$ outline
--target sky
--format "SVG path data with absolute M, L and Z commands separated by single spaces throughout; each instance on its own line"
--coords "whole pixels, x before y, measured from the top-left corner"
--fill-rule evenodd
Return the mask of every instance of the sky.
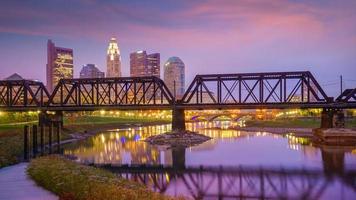
M 163 64 L 171 56 L 179 56 L 186 65 L 186 86 L 198 74 L 258 72 L 295 71 L 310 70 L 330 97 L 339 94 L 339 76 L 342 75 L 344 80 L 344 88 L 356 88 L 356 0 L 199 0 L 195 1 L 157 0 L 148 1 L 120 0 L 105 1 L 93 0 L 51 0 L 47 1 L 35 0 L 20 1 L 14 0 L 0 0 L 0 80 L 16 72 L 25 78 L 38 79 L 45 82 L 46 64 L 46 44 L 48 39 L 52 39 L 57 46 L 71 48 L 74 52 L 74 76 L 78 77 L 80 69 L 84 64 L 93 63 L 106 73 L 106 48 L 111 37 L 117 37 L 122 57 L 122 69 L 124 77 L 129 75 L 129 53 L 139 50 L 145 50 L 149 53 L 161 53 L 161 73 L 163 76 Z

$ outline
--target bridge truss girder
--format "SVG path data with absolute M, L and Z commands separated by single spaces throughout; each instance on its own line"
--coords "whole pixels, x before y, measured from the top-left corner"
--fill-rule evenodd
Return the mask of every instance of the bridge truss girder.
M 50 98 L 49 103 L 49 107 L 72 108 L 86 108 L 86 109 L 102 107 L 119 107 L 124 106 L 128 108 L 151 106 L 166 106 L 172 104 L 173 99 L 172 95 L 162 80 L 156 77 L 131 77 L 129 78 L 79 79 L 62 79 L 54 90 Z
M 46 106 L 49 96 L 49 94 L 42 82 L 33 81 L 27 80 L 15 80 L 11 81 L 0 81 L 0 108 L 2 107 L 6 109 L 13 108 L 14 110 L 24 108 L 33 109 L 37 109 Z
M 347 89 L 335 102 L 332 98 L 327 96 L 314 77 L 309 71 L 296 72 L 253 73 L 197 75 L 186 91 L 182 99 L 176 100 L 163 81 L 156 77 L 131 77 L 109 78 L 79 79 L 61 79 L 51 94 L 44 87 L 43 83 L 29 80 L 9 81 L 0 81 L 0 109 L 6 111 L 48 110 L 57 111 L 86 111 L 104 109 L 119 109 L 123 110 L 146 109 L 258 109 L 315 108 L 328 108 L 333 109 L 356 108 L 356 89 Z
M 265 73 L 226 74 L 197 75 L 187 90 L 182 99 L 183 104 L 207 105 L 211 104 L 216 105 L 250 105 L 291 104 L 299 105 L 308 104 L 314 104 L 318 105 L 333 102 L 333 99 L 327 96 L 314 77 L 310 72 L 306 71 L 300 72 L 287 72 Z

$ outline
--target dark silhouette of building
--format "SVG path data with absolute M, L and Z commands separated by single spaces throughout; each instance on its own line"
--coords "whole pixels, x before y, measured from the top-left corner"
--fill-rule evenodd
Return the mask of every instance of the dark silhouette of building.
M 100 71 L 94 64 L 88 64 L 83 66 L 80 72 L 80 78 L 103 78 L 105 77 L 105 73 Z
M 18 74 L 16 73 L 15 73 L 10 76 L 4 79 L 5 80 L 9 80 L 7 81 L 14 80 L 24 80 L 24 78 Z

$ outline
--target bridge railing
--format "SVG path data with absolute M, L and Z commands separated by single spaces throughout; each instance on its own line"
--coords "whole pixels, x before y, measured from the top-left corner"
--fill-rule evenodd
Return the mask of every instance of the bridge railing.
M 84 79 L 61 79 L 49 99 L 49 107 L 55 107 L 57 106 L 62 107 L 102 107 L 133 106 L 158 105 L 171 105 L 173 100 L 172 94 L 162 80 L 154 76 L 150 77 L 139 77 L 117 78 L 106 78 Z
M 8 80 L 4 81 L 0 81 L 0 107 L 4 108 L 5 110 L 9 108 L 17 109 L 18 108 L 39 108 L 45 106 L 48 99 L 50 95 L 49 94 L 42 82 L 40 82 L 29 80 Z
M 205 104 L 235 105 L 264 104 L 299 104 L 328 103 L 333 102 L 333 99 L 327 96 L 314 77 L 309 71 L 302 71 L 300 72 L 283 72 L 261 73 L 222 74 L 201 75 L 197 75 L 187 90 L 182 99 L 182 104 L 194 104 L 198 105 Z

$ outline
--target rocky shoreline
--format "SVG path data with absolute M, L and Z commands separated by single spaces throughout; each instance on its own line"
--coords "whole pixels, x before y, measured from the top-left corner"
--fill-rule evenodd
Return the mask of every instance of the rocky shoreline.
M 153 145 L 163 145 L 173 147 L 188 147 L 200 144 L 209 140 L 213 138 L 194 132 L 189 131 L 185 131 L 183 132 L 169 132 L 162 134 L 151 136 L 145 139 L 145 143 L 146 142 Z
M 315 129 L 314 132 L 314 138 L 313 138 L 315 143 L 323 145 L 346 146 L 351 146 L 355 147 L 356 143 L 356 130 L 343 128 L 331 128 L 329 129 Z

